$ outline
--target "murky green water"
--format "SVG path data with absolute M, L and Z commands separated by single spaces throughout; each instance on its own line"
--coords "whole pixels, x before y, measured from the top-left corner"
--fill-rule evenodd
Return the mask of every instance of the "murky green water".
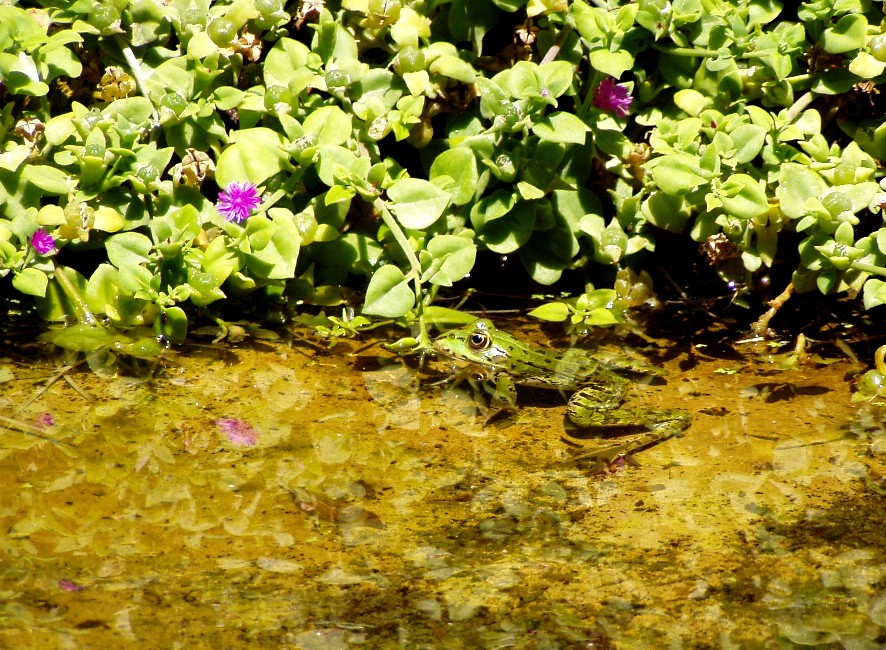
M 388 353 L 351 342 L 319 355 L 307 346 L 261 343 L 248 347 L 205 347 L 169 357 L 156 379 L 103 378 L 85 371 L 70 372 L 45 388 L 56 367 L 14 358 L 0 370 L 0 506 L 0 648 L 146 647 L 159 648 L 488 648 L 791 647 L 798 644 L 865 649 L 886 645 L 886 507 L 882 491 L 886 442 L 881 413 L 871 405 L 851 405 L 846 362 L 782 371 L 749 358 L 721 361 L 689 349 L 667 363 L 668 385 L 638 386 L 631 404 L 688 409 L 696 418 L 685 434 L 594 474 L 570 460 L 595 441 L 566 436 L 562 396 L 523 391 L 518 415 L 488 426 L 469 386 L 432 385 L 426 376 L 402 365 L 378 363 Z

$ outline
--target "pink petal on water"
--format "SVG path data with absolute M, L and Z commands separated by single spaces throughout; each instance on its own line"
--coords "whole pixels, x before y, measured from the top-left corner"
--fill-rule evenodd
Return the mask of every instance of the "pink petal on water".
M 244 420 L 237 418 L 221 418 L 216 420 L 216 424 L 226 436 L 231 443 L 240 446 L 253 446 L 257 444 L 258 436 L 257 432 Z

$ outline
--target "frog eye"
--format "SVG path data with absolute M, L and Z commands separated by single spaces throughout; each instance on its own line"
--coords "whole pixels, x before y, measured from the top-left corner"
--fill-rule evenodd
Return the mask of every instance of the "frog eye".
M 489 335 L 483 332 L 476 332 L 471 334 L 468 340 L 469 347 L 473 350 L 481 350 L 487 347 L 489 343 Z

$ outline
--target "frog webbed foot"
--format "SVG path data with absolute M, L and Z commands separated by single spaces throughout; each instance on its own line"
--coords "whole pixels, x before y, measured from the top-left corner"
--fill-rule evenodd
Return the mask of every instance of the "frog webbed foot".
M 638 452 L 653 446 L 673 436 L 674 434 L 669 435 L 660 430 L 651 430 L 645 432 L 606 439 L 597 439 L 591 448 L 583 448 L 575 452 L 571 460 L 572 464 L 576 465 L 595 473 L 602 470 L 628 455 Z

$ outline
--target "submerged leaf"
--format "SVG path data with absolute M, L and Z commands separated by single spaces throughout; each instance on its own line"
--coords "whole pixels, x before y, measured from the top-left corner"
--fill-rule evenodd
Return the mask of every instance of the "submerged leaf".
M 378 515 L 361 507 L 350 504 L 345 500 L 333 499 L 317 493 L 300 488 L 296 488 L 289 491 L 292 499 L 301 510 L 314 516 L 320 520 L 340 526 L 347 525 L 359 525 L 384 530 L 386 526 Z

